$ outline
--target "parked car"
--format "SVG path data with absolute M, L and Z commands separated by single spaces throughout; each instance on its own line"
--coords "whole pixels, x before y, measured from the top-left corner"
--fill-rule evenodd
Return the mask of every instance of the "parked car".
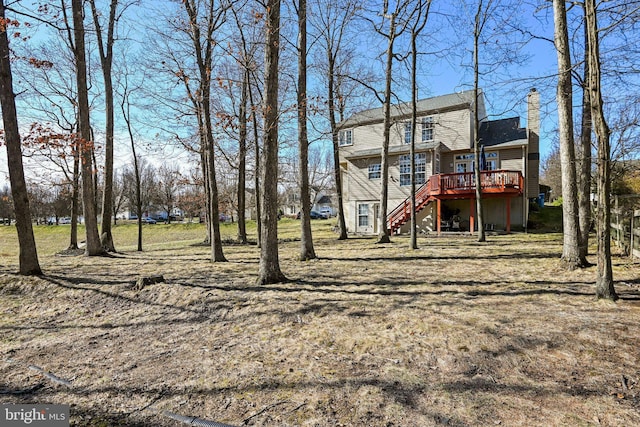
M 143 222 L 149 224 L 156 224 L 157 222 L 156 220 L 150 217 L 145 217 L 147 218 L 143 218 Z
M 327 218 L 334 216 L 332 208 L 328 206 L 323 206 L 319 209 L 319 213 L 323 215 Z
M 328 217 L 319 212 L 315 211 L 312 210 L 310 213 L 310 218 L 313 219 L 327 219 Z M 299 211 L 295 219 L 299 219 L 301 218 L 301 214 Z
M 61 217 L 63 218 L 59 218 L 58 223 L 59 224 L 71 224 L 71 218 L 69 217 Z

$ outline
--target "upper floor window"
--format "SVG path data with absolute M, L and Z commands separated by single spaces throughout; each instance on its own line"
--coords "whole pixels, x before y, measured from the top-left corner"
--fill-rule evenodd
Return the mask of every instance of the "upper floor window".
M 435 158 L 434 173 L 436 174 L 440 174 L 441 170 L 440 165 L 440 153 L 435 153 Z
M 434 141 L 434 127 L 435 123 L 432 116 L 422 117 L 422 142 Z
M 372 164 L 368 166 L 368 178 L 371 179 L 380 179 L 381 177 L 381 165 L 382 164 L 378 163 L 376 164 Z
M 351 145 L 353 144 L 352 135 L 352 130 L 350 129 L 348 130 L 344 130 L 339 132 L 339 146 L 344 146 Z
M 415 153 L 415 179 L 416 185 L 420 185 L 426 183 L 426 153 Z M 400 182 L 400 186 L 407 186 L 411 184 L 411 172 L 410 155 L 401 155 L 399 158 Z
M 411 142 L 412 123 L 410 122 L 405 122 L 404 125 L 404 143 L 406 144 L 410 144 Z

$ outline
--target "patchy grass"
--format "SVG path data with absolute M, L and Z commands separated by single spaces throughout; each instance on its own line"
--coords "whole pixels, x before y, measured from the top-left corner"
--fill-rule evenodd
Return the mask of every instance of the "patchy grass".
M 195 223 L 180 223 L 164 224 L 160 222 L 156 224 L 143 224 L 143 250 L 178 248 L 203 242 L 206 235 L 205 224 Z M 52 256 L 65 249 L 69 243 L 70 225 L 51 226 L 42 225 L 33 227 L 39 256 Z M 137 224 L 133 221 L 119 221 L 117 225 L 113 226 L 113 235 L 116 249 L 120 251 L 135 251 L 137 247 Z M 17 268 L 17 260 L 19 250 L 15 226 L 0 226 L 0 258 Z M 300 238 L 300 220 L 284 218 L 279 221 L 279 237 L 283 240 L 295 240 Z M 332 228 L 335 224 L 336 220 L 314 220 L 312 222 L 315 237 L 328 238 L 333 236 Z M 221 223 L 221 235 L 223 242 L 230 242 L 237 239 L 237 223 Z M 255 221 L 247 221 L 247 233 L 249 241 L 255 243 L 257 239 L 257 231 Z M 85 232 L 84 225 L 78 225 L 78 240 L 83 242 Z
M 39 402 L 70 404 L 73 425 L 176 426 L 177 422 L 157 414 L 159 410 L 237 425 L 320 426 L 539 425 L 640 425 L 640 348 L 640 285 L 638 265 L 616 255 L 613 272 L 622 299 L 617 303 L 594 300 L 594 268 L 569 272 L 558 269 L 562 237 L 558 234 L 491 236 L 486 244 L 464 236 L 420 238 L 418 251 L 408 250 L 408 237 L 394 237 L 391 244 L 377 245 L 374 239 L 358 238 L 337 242 L 331 233 L 331 221 L 315 222 L 318 260 L 297 262 L 299 242 L 285 240 L 280 247 L 281 266 L 288 282 L 257 287 L 258 248 L 236 245 L 224 247 L 229 263 L 209 263 L 209 249 L 188 243 L 203 238 L 202 229 L 173 230 L 156 227 L 154 233 L 168 233 L 156 244 L 150 241 L 144 253 L 124 250 L 113 258 L 61 257 L 46 253 L 41 260 L 46 276 L 28 279 L 11 274 L 12 259 L 0 266 L 0 368 L 2 401 L 18 403 Z M 137 290 L 131 286 L 138 276 L 162 273 L 167 281 Z M 70 388 L 47 379 L 28 367 L 32 364 L 71 382 Z M 287 220 L 280 235 L 294 238 L 299 222 Z
M 546 204 L 544 208 L 539 208 L 530 212 L 528 228 L 529 232 L 538 233 L 553 233 L 562 232 L 562 216 L 563 214 L 561 205 L 558 206 Z

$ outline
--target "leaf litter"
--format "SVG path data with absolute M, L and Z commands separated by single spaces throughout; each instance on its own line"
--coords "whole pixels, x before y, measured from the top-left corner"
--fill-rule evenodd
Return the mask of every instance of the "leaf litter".
M 120 253 L 111 258 L 50 257 L 43 277 L 25 278 L 0 269 L 0 378 L 0 397 L 6 403 L 51 403 L 71 405 L 72 426 L 182 426 L 161 411 L 234 425 L 315 426 L 640 425 L 640 347 L 640 287 L 638 265 L 617 254 L 614 259 L 614 275 L 621 298 L 617 303 L 595 300 L 595 267 L 568 272 L 560 269 L 561 235 L 517 235 L 493 236 L 483 245 L 466 236 L 421 237 L 418 251 L 409 251 L 407 237 L 394 237 L 392 244 L 376 245 L 372 239 L 316 240 L 317 261 L 296 261 L 300 242 L 283 242 L 280 247 L 281 266 L 289 282 L 257 287 L 258 251 L 255 246 L 225 245 L 228 263 L 210 263 L 208 248 L 199 246 Z M 139 277 L 160 274 L 166 280 L 136 290 L 133 285 Z M 53 383 L 45 374 L 61 379 Z

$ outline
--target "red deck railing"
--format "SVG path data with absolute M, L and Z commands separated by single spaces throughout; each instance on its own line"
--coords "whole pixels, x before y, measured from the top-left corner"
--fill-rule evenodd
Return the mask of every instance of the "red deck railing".
M 482 171 L 480 176 L 482 192 L 498 193 L 522 192 L 524 185 L 524 180 L 521 171 L 497 170 L 493 171 Z M 431 189 L 431 195 L 462 194 L 470 192 L 475 192 L 475 176 L 473 172 L 467 172 L 465 173 L 444 174 L 434 175 L 429 178 Z
M 475 177 L 473 172 L 431 175 L 427 182 L 416 190 L 416 212 L 420 211 L 431 201 L 437 198 L 468 198 L 475 197 Z M 524 185 L 524 178 L 520 171 L 497 170 L 493 171 L 482 171 L 480 175 L 482 194 L 505 195 L 519 195 L 523 193 Z M 387 217 L 388 229 L 393 233 L 409 220 L 411 216 L 410 196 L 393 209 Z

